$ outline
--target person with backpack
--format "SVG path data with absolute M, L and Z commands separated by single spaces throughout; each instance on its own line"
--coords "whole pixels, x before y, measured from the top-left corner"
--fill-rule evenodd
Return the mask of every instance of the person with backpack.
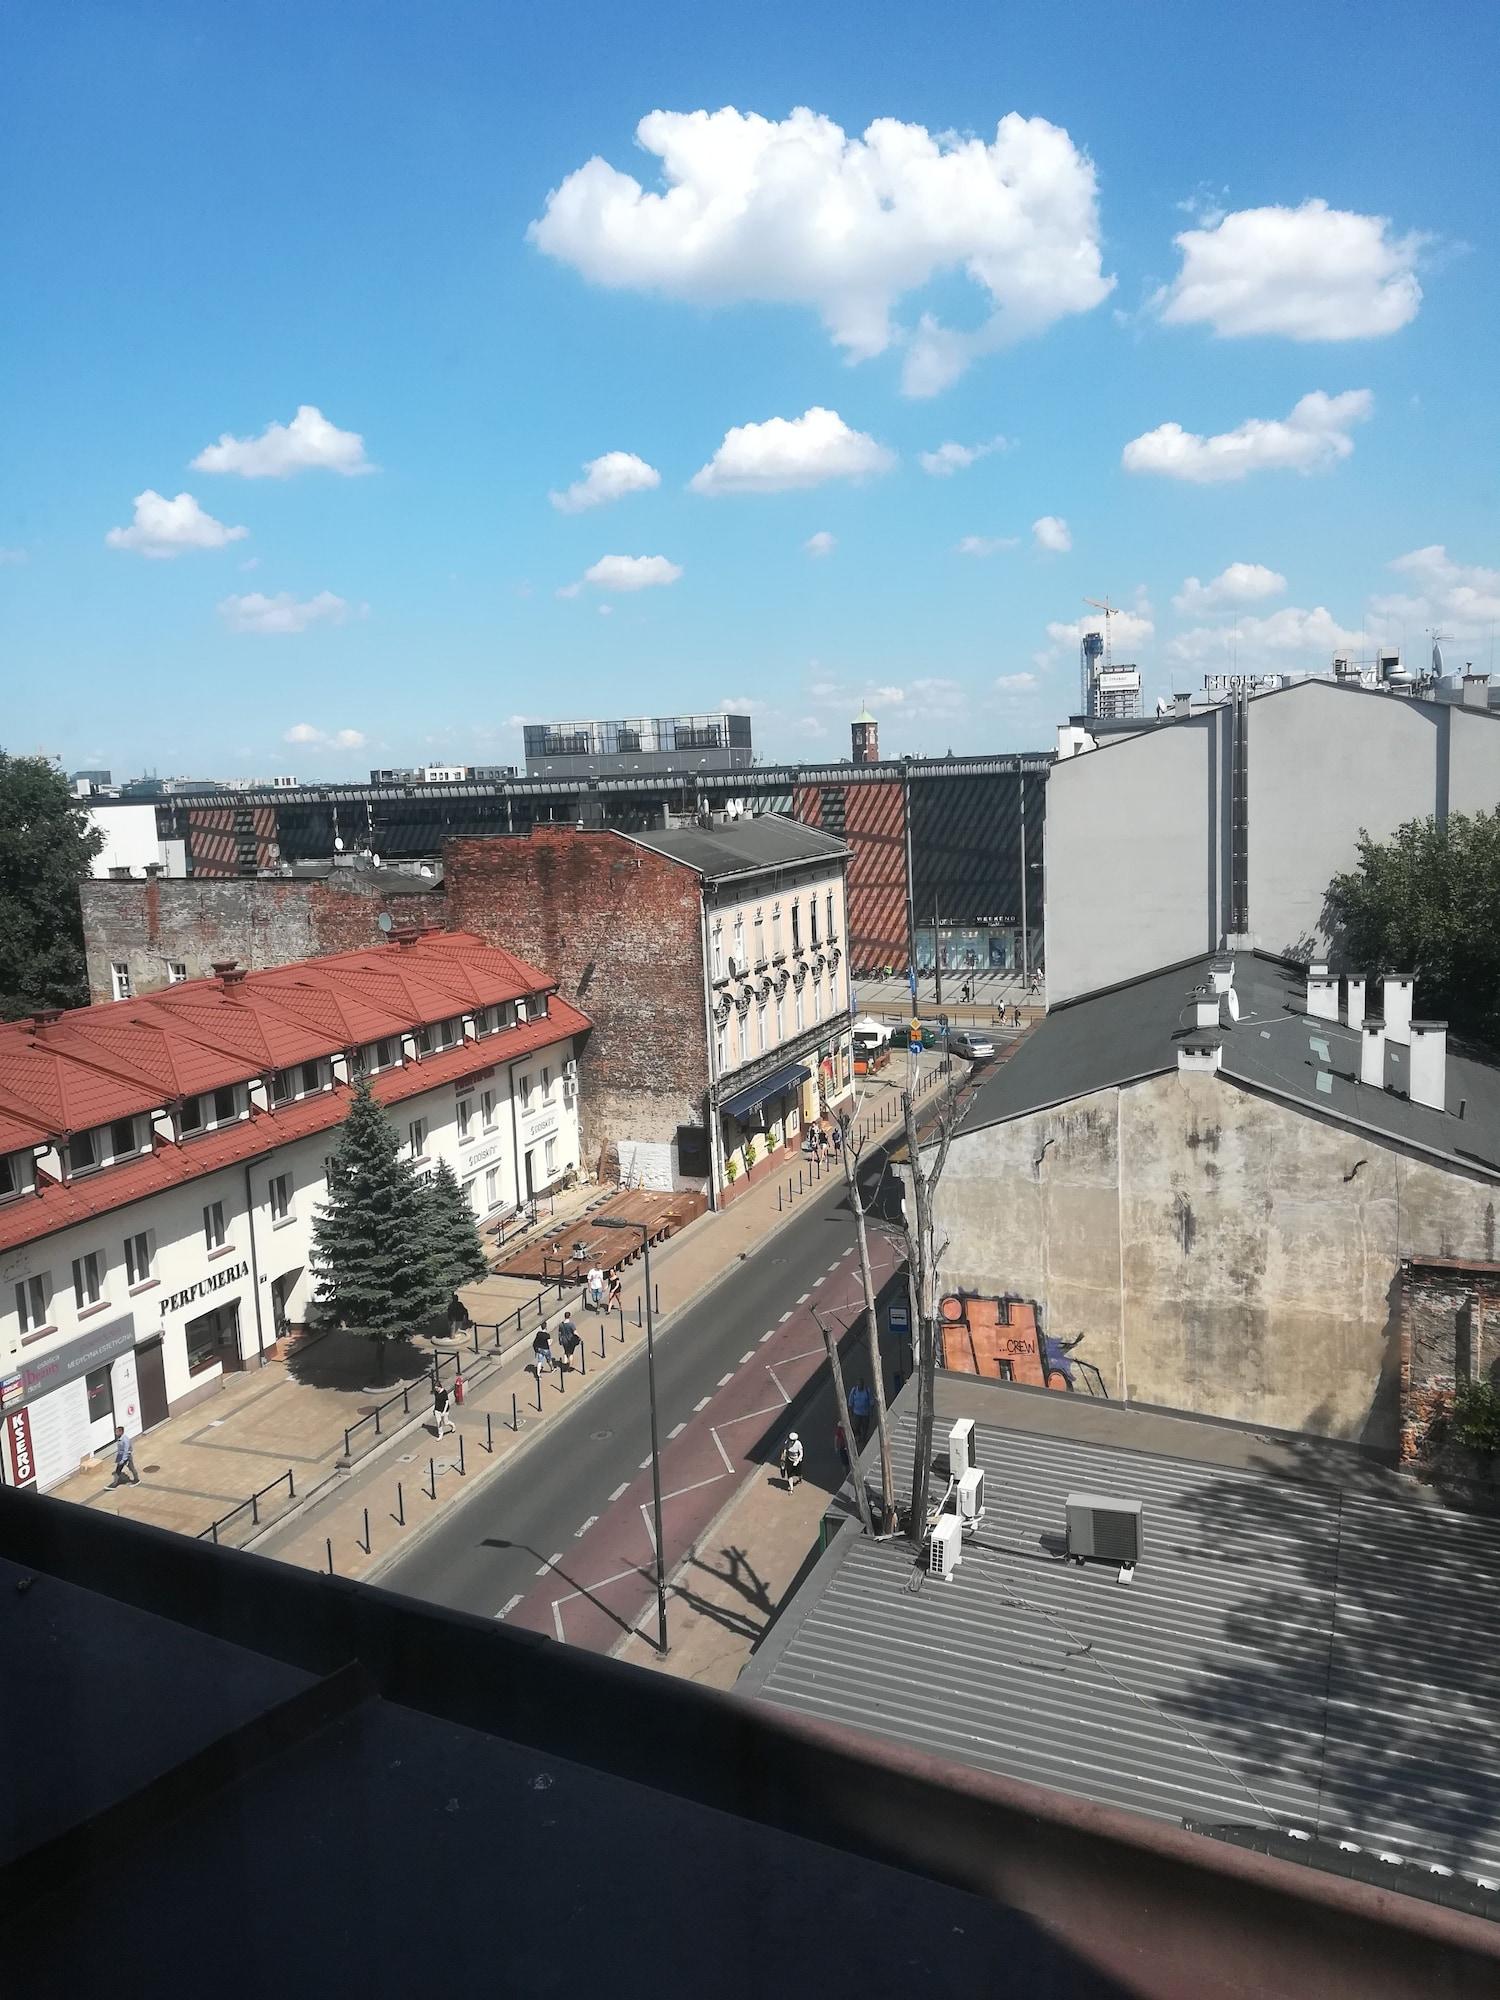
M 789 1492 L 801 1483 L 804 1448 L 797 1433 L 793 1431 L 788 1434 L 780 1455 L 780 1469 L 782 1478 Z
M 575 1366 L 573 1358 L 581 1346 L 581 1339 L 570 1313 L 566 1313 L 558 1328 L 559 1342 L 562 1352 L 563 1365 L 570 1370 Z
M 550 1331 L 544 1322 L 538 1326 L 533 1338 L 533 1365 L 538 1376 L 544 1372 L 553 1372 L 556 1365 L 550 1342 Z

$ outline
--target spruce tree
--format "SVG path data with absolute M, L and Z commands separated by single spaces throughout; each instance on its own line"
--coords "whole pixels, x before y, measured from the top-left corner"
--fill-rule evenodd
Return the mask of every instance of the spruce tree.
M 46 1007 L 82 1007 L 89 999 L 78 884 L 90 876 L 92 860 L 104 846 L 104 834 L 90 825 L 86 805 L 72 797 L 65 777 L 42 757 L 12 756 L 0 749 L 0 1019 L 16 1019 Z
M 361 1078 L 347 1114 L 333 1163 L 329 1196 L 313 1224 L 318 1303 L 333 1323 L 370 1339 L 375 1344 L 378 1375 L 383 1379 L 386 1342 L 410 1338 L 444 1309 L 449 1289 L 433 1241 L 428 1198 L 409 1161 L 402 1156 L 399 1134 Z
M 424 1189 L 433 1257 L 450 1297 L 461 1284 L 475 1281 L 488 1275 L 488 1266 L 470 1204 L 449 1163 L 444 1159 Z M 450 1305 L 450 1315 L 456 1322 L 459 1309 L 455 1303 Z

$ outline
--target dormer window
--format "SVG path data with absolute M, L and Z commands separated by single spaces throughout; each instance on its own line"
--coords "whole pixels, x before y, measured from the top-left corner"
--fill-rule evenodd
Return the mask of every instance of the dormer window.
M 139 1136 L 139 1121 L 132 1116 L 114 1121 L 109 1125 L 89 1129 L 74 1135 L 67 1144 L 68 1170 L 70 1176 L 88 1172 L 122 1159 L 133 1157 L 141 1150 Z
M 328 1065 L 320 1060 L 313 1060 L 275 1072 L 273 1086 L 273 1101 L 278 1104 L 289 1103 L 321 1092 L 328 1083 Z
M 460 1017 L 452 1017 L 435 1023 L 425 1024 L 416 1031 L 416 1044 L 419 1054 L 426 1056 L 454 1046 L 462 1039 L 462 1025 Z
M 243 1113 L 242 1092 L 241 1086 L 224 1086 L 212 1092 L 184 1099 L 179 1118 L 180 1129 L 184 1138 L 239 1121 Z
M 368 1073 L 373 1074 L 399 1065 L 401 1061 L 401 1045 L 398 1037 L 388 1037 L 366 1047 L 364 1065 Z
M 0 1201 L 28 1191 L 34 1186 L 34 1170 L 31 1155 L 24 1153 L 0 1154 Z
M 497 1004 L 477 1009 L 473 1013 L 474 1030 L 476 1039 L 498 1032 L 502 1024 L 502 1010 Z

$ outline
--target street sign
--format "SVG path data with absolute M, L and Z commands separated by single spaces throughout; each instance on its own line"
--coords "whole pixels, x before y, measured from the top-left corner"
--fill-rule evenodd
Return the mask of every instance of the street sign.
M 905 1303 L 892 1303 L 888 1309 L 888 1330 L 893 1335 L 907 1335 L 910 1330 L 909 1308 Z

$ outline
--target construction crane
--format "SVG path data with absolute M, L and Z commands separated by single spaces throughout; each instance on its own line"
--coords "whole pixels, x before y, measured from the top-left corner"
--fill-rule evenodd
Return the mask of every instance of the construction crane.
M 1085 596 L 1083 602 L 1099 610 L 1104 614 L 1104 641 L 1103 664 L 1105 671 L 1109 669 L 1111 662 L 1110 621 L 1118 609 L 1107 600 L 1100 601 Z

